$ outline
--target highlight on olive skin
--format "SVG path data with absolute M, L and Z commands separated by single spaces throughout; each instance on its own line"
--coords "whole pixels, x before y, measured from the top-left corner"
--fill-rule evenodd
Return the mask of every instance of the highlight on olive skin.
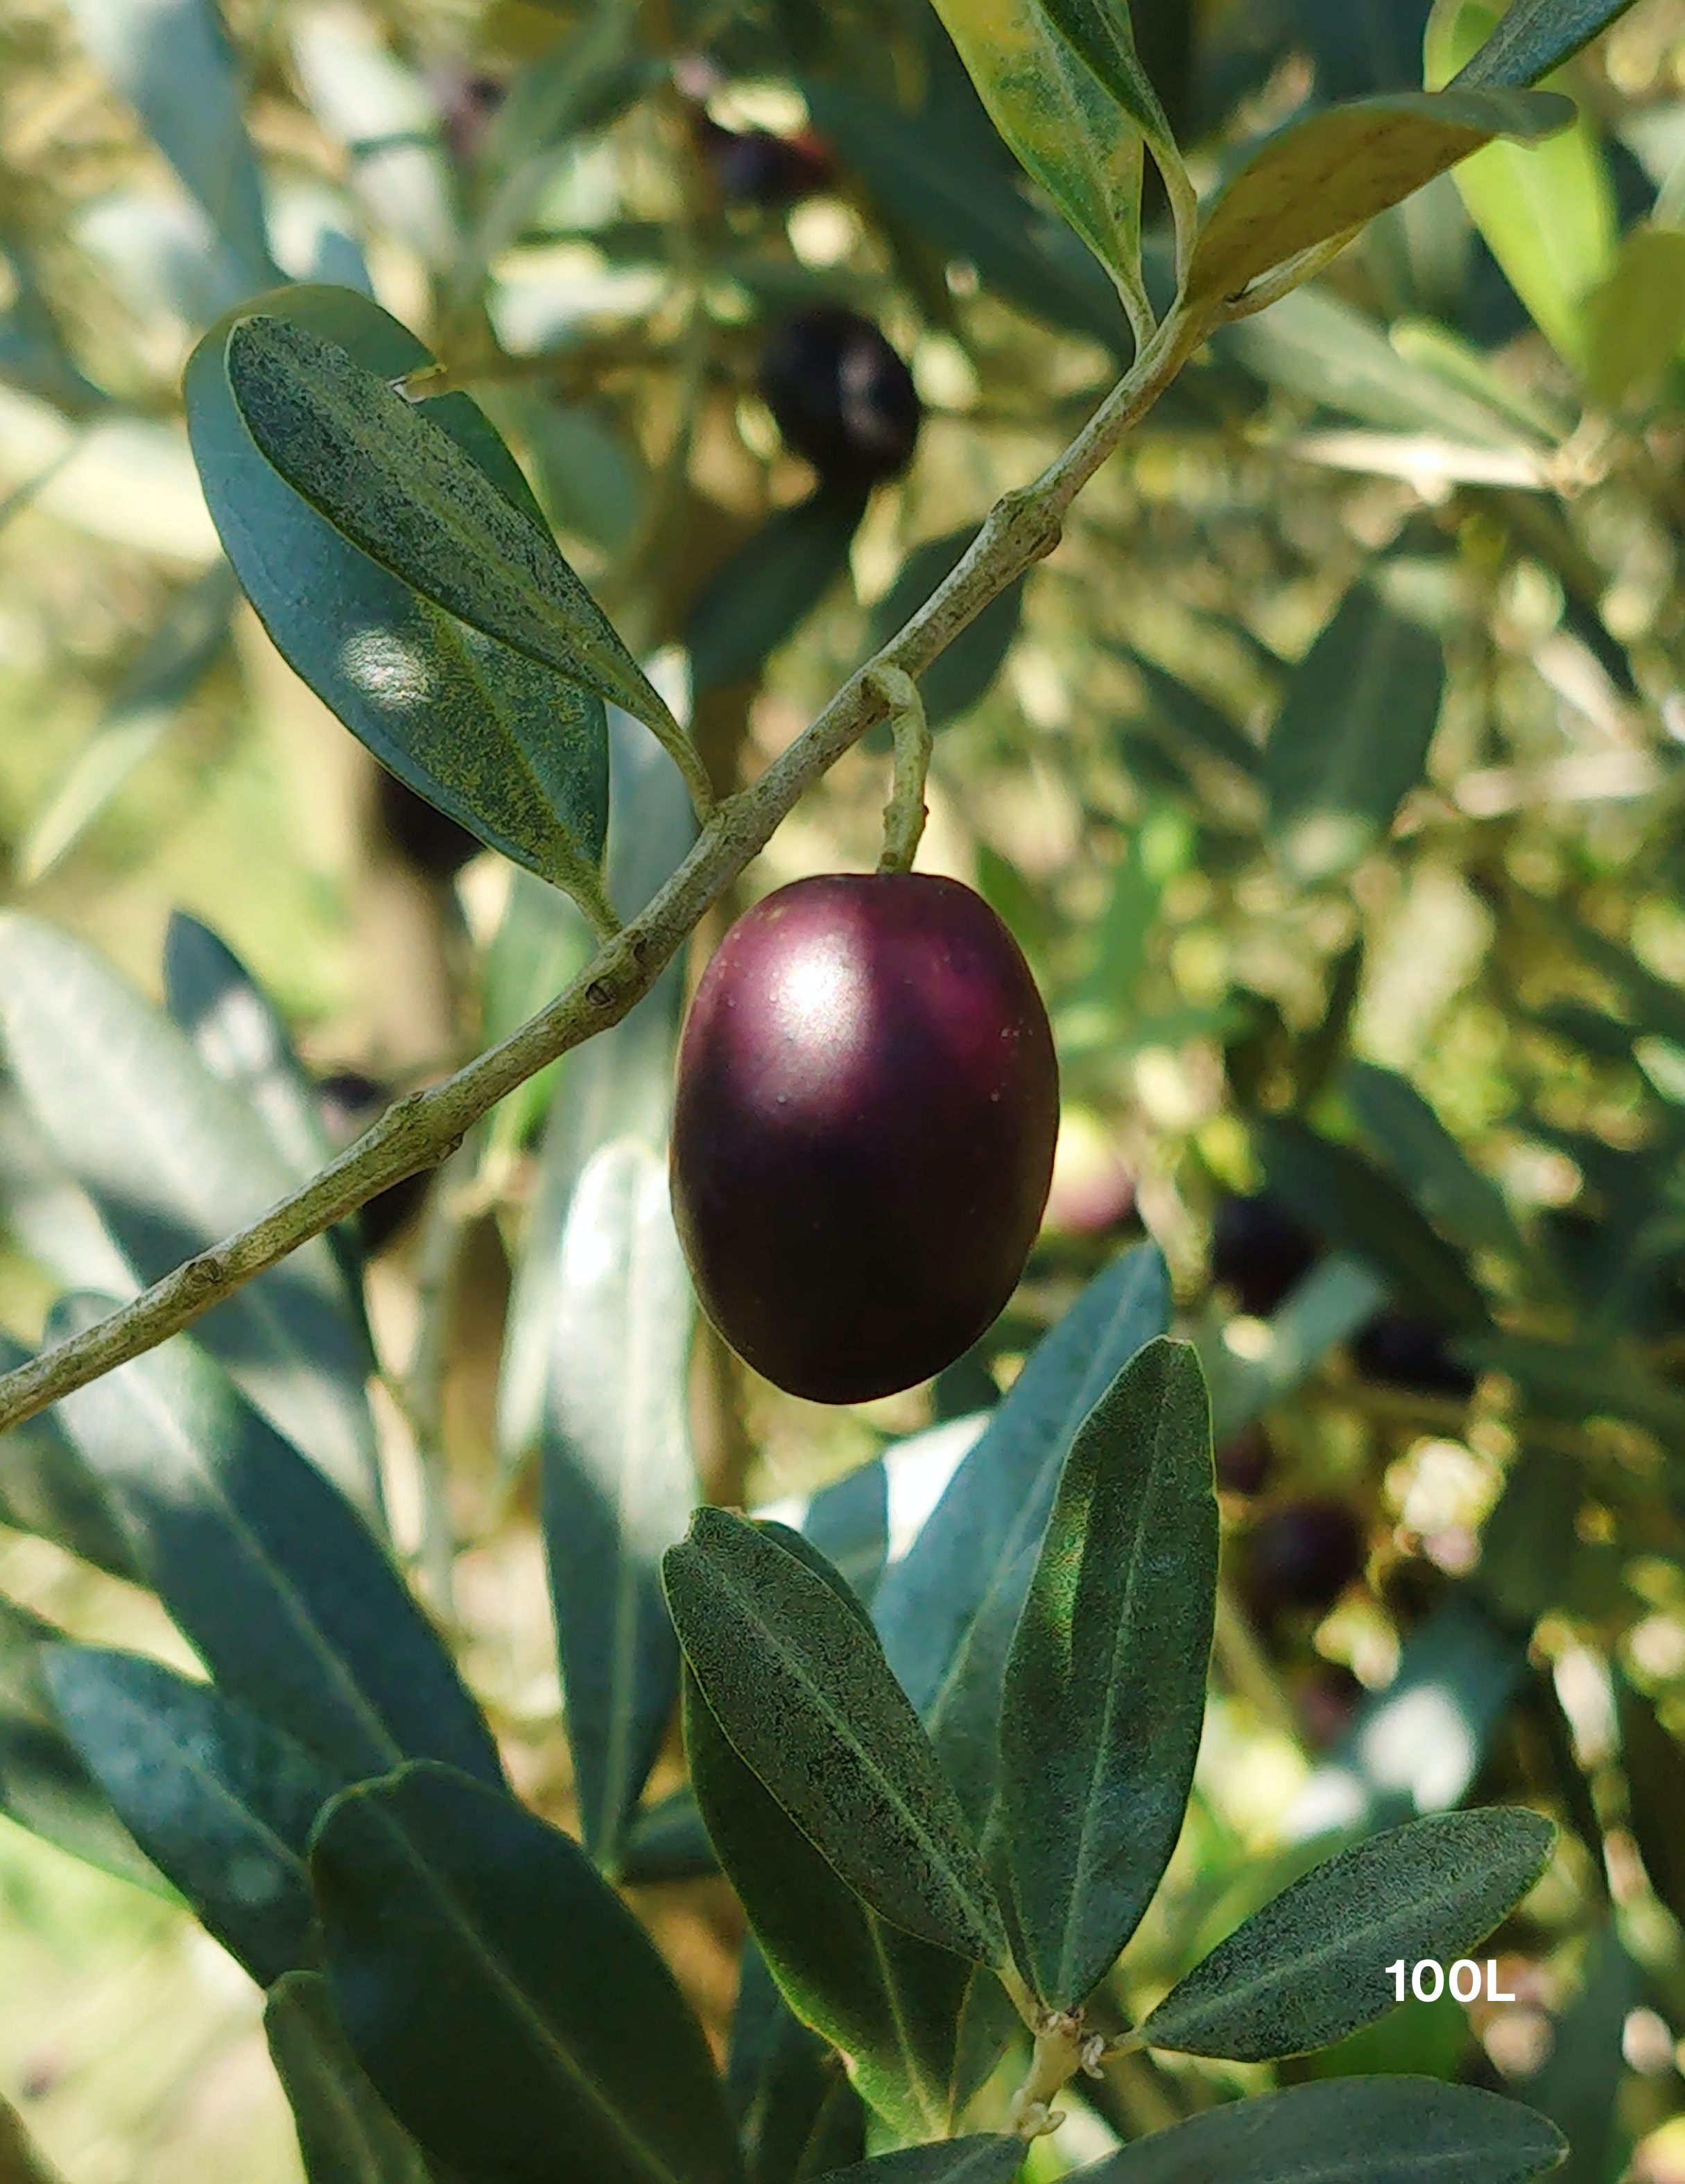
M 829 487 L 865 487 L 899 476 L 912 462 L 922 419 L 922 404 L 906 364 L 871 320 L 841 305 L 823 304 L 791 313 L 773 326 L 762 355 L 760 388 L 787 447 L 806 460 Z
M 778 889 L 736 922 L 706 967 L 680 1042 L 671 1157 L 674 1217 L 702 1307 L 720 1334 L 756 1370 L 788 1392 L 832 1404 L 863 1401 L 918 1383 L 952 1363 L 994 1320 L 1015 1289 L 1036 1235 L 1050 1185 L 1058 1117 L 1057 1067 L 1046 1010 L 1016 942 L 984 900 L 956 881 L 921 874 L 824 875 Z

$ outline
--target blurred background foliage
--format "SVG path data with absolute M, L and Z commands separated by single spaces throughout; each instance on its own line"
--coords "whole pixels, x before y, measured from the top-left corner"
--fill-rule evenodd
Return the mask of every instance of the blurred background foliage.
M 1217 1393 L 1227 1574 L 1196 1802 L 1165 1893 L 1130 1958 L 1133 2000 L 1302 1864 L 1313 1837 L 1460 1801 L 1519 1797 L 1563 1825 L 1548 1877 L 1493 1944 L 1514 2005 L 1411 2003 L 1345 2047 L 1277 2072 L 1424 2070 L 1505 2088 L 1545 2109 L 1574 2138 L 1573 2184 L 1685 2179 L 1685 0 L 1643 0 L 1565 75 L 1582 120 L 1532 149 L 1498 144 L 1379 220 L 1311 287 L 1220 333 L 1080 501 L 1057 554 L 972 626 L 925 680 L 940 727 L 923 863 L 981 889 L 1017 933 L 1050 1004 L 1066 1108 L 1046 1231 L 1017 1300 L 935 1384 L 856 1412 L 801 1405 L 753 1379 L 706 1334 L 691 1369 L 691 1426 L 711 1498 L 755 1505 L 801 1497 L 923 1429 L 966 1421 L 1009 1383 L 1082 1282 L 1144 1228 L 1164 1251 Z M 4 0 L 0 7 L 0 861 L 11 903 L 69 928 L 150 995 L 164 996 L 166 927 L 182 910 L 249 970 L 317 1083 L 316 1153 L 511 1028 L 584 960 L 574 913 L 397 791 L 280 662 L 222 566 L 180 424 L 179 378 L 214 318 L 282 277 L 363 286 L 427 342 L 522 460 L 570 557 L 636 649 L 691 691 L 695 730 L 718 787 L 751 779 L 956 560 L 985 506 L 1057 453 L 1125 360 L 1130 339 L 1110 285 L 990 131 L 925 0 Z M 531 1465 L 555 1314 L 552 1268 L 575 1183 L 608 1130 L 660 1145 L 673 999 L 508 1102 L 426 1188 L 374 1210 L 356 1243 L 377 1351 L 376 1417 L 396 1529 L 485 1703 L 518 1789 L 576 1825 Z M 0 2086 L 73 2184 L 293 2177 L 292 2133 L 259 2029 L 260 1997 L 173 1906 L 0 1826 Z M 1491 12 L 1443 0 L 1134 0 L 1136 36 L 1202 188 L 1248 138 L 1318 102 L 1443 80 Z M 778 429 L 791 399 L 762 367 L 792 316 L 822 303 L 869 318 L 909 368 L 923 408 L 903 476 L 845 453 L 817 475 Z M 89 1178 L 44 1167 L 9 1079 L 0 1086 L 0 1325 L 33 1344 L 54 1298 Z M 36 1533 L 0 1528 L 0 1595 L 78 1635 L 192 1665 L 155 1602 Z M 1033 2175 L 1269 2080 L 1264 2070 L 1138 2057 L 1033 2155 Z M 723 910 L 802 873 L 873 859 L 888 769 L 869 740 L 813 793 Z M 706 1875 L 633 1887 L 638 1905 L 717 2036 L 731 2008 L 740 1919 Z M 645 894 L 682 851 L 683 822 L 638 803 L 622 885 Z M 108 1054 L 114 1085 L 146 1110 L 145 1042 Z M 153 1123 L 195 1158 L 194 1123 L 158 1096 Z M 1149 194 L 1148 269 L 1163 288 L 1168 247 Z

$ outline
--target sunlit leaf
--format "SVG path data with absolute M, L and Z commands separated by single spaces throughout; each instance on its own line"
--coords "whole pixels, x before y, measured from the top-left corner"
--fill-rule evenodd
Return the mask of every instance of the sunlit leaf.
M 1532 140 L 1563 128 L 1573 117 L 1569 103 L 1550 93 L 1458 91 L 1433 93 L 1400 92 L 1325 109 L 1286 126 L 1266 140 L 1226 185 L 1204 218 L 1186 289 L 1191 302 L 1218 302 L 1239 296 L 1259 275 L 1367 220 L 1500 135 Z
M 1080 1430 L 1067 1461 L 1007 1664 L 1001 1729 L 1003 1852 L 1035 1991 L 1051 2008 L 1078 2007 L 1103 1977 L 1145 1912 L 1180 1835 L 1201 1736 L 1216 1585 L 1217 1509 L 1212 1485 L 1209 1412 L 1193 1351 L 1161 1340 L 1148 1345 L 1116 1379 Z
M 1313 1869 L 1253 1915 L 1178 1984 L 1143 2023 L 1141 2034 L 1149 2046 L 1253 2061 L 1300 2053 L 1330 2043 L 1392 2008 L 1398 1997 L 1389 1965 L 1431 1957 L 1445 1964 L 1463 1957 L 1487 1936 L 1537 1880 L 1549 1854 L 1555 1830 L 1543 1816 L 1520 1809 L 1491 1809 L 1431 1816 L 1363 1841 Z

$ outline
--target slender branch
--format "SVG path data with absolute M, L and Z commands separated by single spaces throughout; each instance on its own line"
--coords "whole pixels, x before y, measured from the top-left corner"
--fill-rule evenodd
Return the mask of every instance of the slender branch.
M 1253 315 L 1273 304 L 1333 262 L 1363 230 L 1361 222 L 1323 240 L 1266 273 L 1224 304 L 1219 315 L 1227 323 Z
M 192 1258 L 113 1314 L 0 1378 L 0 1431 L 156 1346 L 389 1185 L 446 1157 L 480 1116 L 556 1057 L 620 1021 L 652 985 L 716 899 L 739 877 L 798 800 L 889 709 L 872 671 L 898 670 L 917 677 L 994 597 L 1057 544 L 1071 501 L 1170 382 L 1205 332 L 1205 318 L 1172 312 L 1071 445 L 1032 485 L 1007 493 L 993 507 L 962 561 L 893 639 L 843 685 L 805 731 L 751 786 L 713 809 L 688 856 L 638 916 L 607 940 L 566 991 L 514 1034 L 439 1084 L 397 1101 L 354 1145 L 246 1229 Z

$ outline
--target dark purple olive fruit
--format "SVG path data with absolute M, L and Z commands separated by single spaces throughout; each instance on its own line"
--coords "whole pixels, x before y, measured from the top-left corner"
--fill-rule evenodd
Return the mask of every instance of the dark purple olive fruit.
M 759 129 L 734 132 L 703 114 L 698 123 L 698 142 L 723 199 L 727 203 L 750 203 L 770 209 L 788 205 L 828 187 L 832 177 L 832 164 L 824 147 L 807 133 L 790 139 Z
M 1215 1447 L 1214 1467 L 1217 1484 L 1225 1490 L 1241 1495 L 1257 1495 L 1265 1485 L 1274 1464 L 1274 1450 L 1262 1425 L 1254 1422 Z
M 1363 1569 L 1368 1556 L 1364 1529 L 1353 1510 L 1339 1499 L 1311 1497 L 1286 1502 L 1268 1511 L 1253 1528 L 1247 1542 L 1247 1590 L 1255 1611 L 1262 1618 L 1284 1608 L 1320 1612 L 1328 1609 Z
M 912 460 L 922 418 L 921 404 L 907 367 L 872 321 L 840 305 L 818 305 L 790 315 L 774 326 L 761 364 L 761 389 L 788 447 L 807 460 L 827 483 L 867 485 L 901 474 Z
M 388 1089 L 355 1070 L 332 1073 L 316 1082 L 316 1098 L 326 1132 L 337 1151 L 342 1150 L 364 1134 L 390 1104 L 393 1095 Z M 430 1172 L 423 1171 L 405 1178 L 365 1203 L 354 1217 L 365 1251 L 372 1256 L 383 1250 L 417 1212 L 430 1180 Z
M 1353 1343 L 1353 1357 L 1363 1376 L 1372 1382 L 1419 1393 L 1442 1394 L 1465 1401 L 1473 1395 L 1478 1376 L 1451 1354 L 1445 1333 L 1430 1323 L 1400 1312 L 1386 1310 L 1376 1314 L 1360 1331 Z
M 693 1001 L 680 1045 L 671 1150 L 674 1217 L 702 1306 L 723 1338 L 761 1373 L 789 1392 L 829 1403 L 860 1402 L 907 1387 L 944 1369 L 992 1323 L 1018 1284 L 1048 1195 L 1058 1118 L 1057 1068 L 1046 1010 L 1013 938 L 979 895 L 946 878 L 901 875 L 824 875 L 780 889 L 736 921 L 708 966 Z
M 1266 1194 L 1225 1198 L 1219 1206 L 1214 1227 L 1211 1263 L 1214 1279 L 1232 1290 L 1243 1313 L 1264 1318 L 1272 1313 L 1313 1265 L 1320 1254 L 1320 1240 L 1285 1206 Z
M 483 850 L 483 844 L 459 822 L 420 796 L 396 777 L 382 768 L 378 771 L 376 794 L 377 817 L 381 833 L 399 855 L 421 872 L 441 879 L 449 879 Z

